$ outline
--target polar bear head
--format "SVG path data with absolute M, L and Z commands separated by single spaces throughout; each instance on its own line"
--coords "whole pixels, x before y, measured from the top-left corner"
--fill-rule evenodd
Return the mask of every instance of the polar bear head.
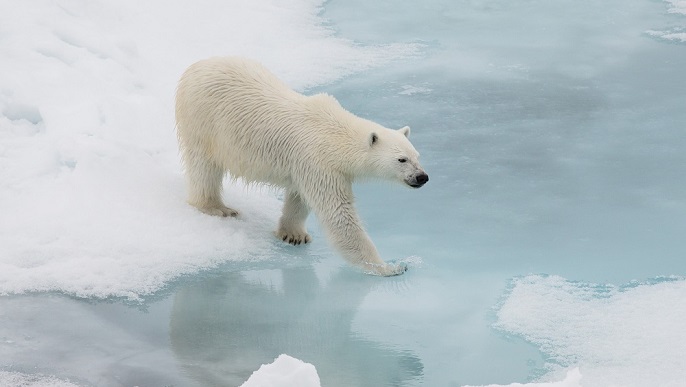
M 374 177 L 402 182 L 410 187 L 417 188 L 421 187 L 429 180 L 428 176 L 422 167 L 419 162 L 419 154 L 412 145 L 409 140 L 410 128 L 407 126 L 397 130 L 393 130 L 381 127 L 377 127 L 368 135 L 367 144 L 368 145 L 367 162 L 368 173 Z

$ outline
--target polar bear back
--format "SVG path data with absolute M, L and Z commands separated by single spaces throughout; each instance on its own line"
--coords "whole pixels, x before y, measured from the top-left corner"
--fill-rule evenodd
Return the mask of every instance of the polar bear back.
M 242 178 L 249 182 L 261 182 L 287 187 L 293 184 L 293 177 L 307 175 L 306 168 L 317 167 L 333 170 L 351 167 L 340 164 L 340 160 L 350 160 L 355 153 L 363 151 L 359 133 L 355 133 L 357 125 L 350 125 L 350 120 L 360 119 L 345 111 L 334 98 L 323 94 L 307 97 L 292 90 L 258 62 L 241 58 L 212 58 L 198 62 L 187 69 L 180 80 L 177 92 L 176 116 L 178 136 L 181 146 L 190 157 L 204 157 L 210 162 L 228 172 L 234 178 Z

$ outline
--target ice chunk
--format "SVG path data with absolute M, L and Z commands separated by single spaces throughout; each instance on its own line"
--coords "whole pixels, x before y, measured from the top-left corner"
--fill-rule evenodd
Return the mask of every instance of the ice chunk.
M 498 311 L 496 326 L 502 330 L 520 336 L 537 345 L 549 358 L 549 367 L 553 372 L 562 367 L 580 366 L 584 376 L 584 387 L 617 385 L 629 387 L 682 385 L 686 377 L 686 332 L 682 325 L 686 318 L 686 279 L 664 278 L 649 283 L 633 284 L 623 287 L 572 282 L 560 277 L 531 275 L 515 280 L 509 295 Z
M 282 353 L 273 363 L 262 366 L 256 371 L 250 377 L 241 387 L 320 387 L 320 380 L 316 370 L 313 365 L 294 358 Z

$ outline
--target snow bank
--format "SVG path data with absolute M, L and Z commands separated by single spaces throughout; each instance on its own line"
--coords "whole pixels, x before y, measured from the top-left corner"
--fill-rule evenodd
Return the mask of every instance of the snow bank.
M 20 373 L 0 371 L 0 386 L 35 387 L 77 387 L 77 385 L 51 376 L 35 375 L 28 375 Z
M 173 99 L 176 82 L 184 69 L 194 61 L 214 55 L 243 55 L 258 59 L 298 90 L 317 85 L 418 52 L 417 45 L 405 44 L 365 47 L 335 36 L 318 15 L 322 1 L 300 0 L 221 1 L 217 0 L 175 1 L 38 0 L 30 2 L 0 1 L 0 80 L 0 295 L 39 291 L 59 291 L 83 297 L 128 297 L 132 299 L 155 292 L 172 279 L 232 260 L 261 259 L 275 254 L 270 235 L 278 217 L 280 203 L 276 193 L 230 186 L 224 195 L 242 214 L 241 219 L 216 219 L 198 213 L 185 204 L 184 182 L 178 158 L 173 115 Z
M 272 363 L 267 365 L 263 365 L 256 371 L 251 376 L 241 387 L 320 387 L 320 382 L 319 377 L 315 368 L 312 364 L 307 363 L 284 354 L 282 354 Z
M 663 279 L 649 283 L 628 285 L 622 287 L 571 282 L 556 276 L 528 276 L 515 280 L 508 296 L 498 311 L 496 327 L 509 333 L 520 336 L 538 346 L 549 358 L 550 373 L 548 379 L 562 367 L 579 366 L 583 375 L 583 387 L 631 386 L 682 386 L 686 378 L 686 331 L 683 326 L 686 319 L 686 279 Z

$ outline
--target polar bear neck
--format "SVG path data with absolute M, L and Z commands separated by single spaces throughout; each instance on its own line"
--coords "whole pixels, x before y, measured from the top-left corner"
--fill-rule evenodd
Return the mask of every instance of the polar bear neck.
M 366 155 L 368 151 L 368 137 L 374 131 L 387 130 L 380 125 L 357 116 L 343 108 L 333 96 L 323 93 L 307 97 L 305 118 L 306 128 L 315 125 L 317 129 L 310 138 L 312 142 L 311 146 L 316 147 L 321 146 L 326 148 L 330 165 L 335 165 L 337 170 L 349 177 L 351 181 L 358 177 L 363 177 L 367 171 L 365 165 Z M 332 142 L 337 145 L 333 149 L 331 146 Z

